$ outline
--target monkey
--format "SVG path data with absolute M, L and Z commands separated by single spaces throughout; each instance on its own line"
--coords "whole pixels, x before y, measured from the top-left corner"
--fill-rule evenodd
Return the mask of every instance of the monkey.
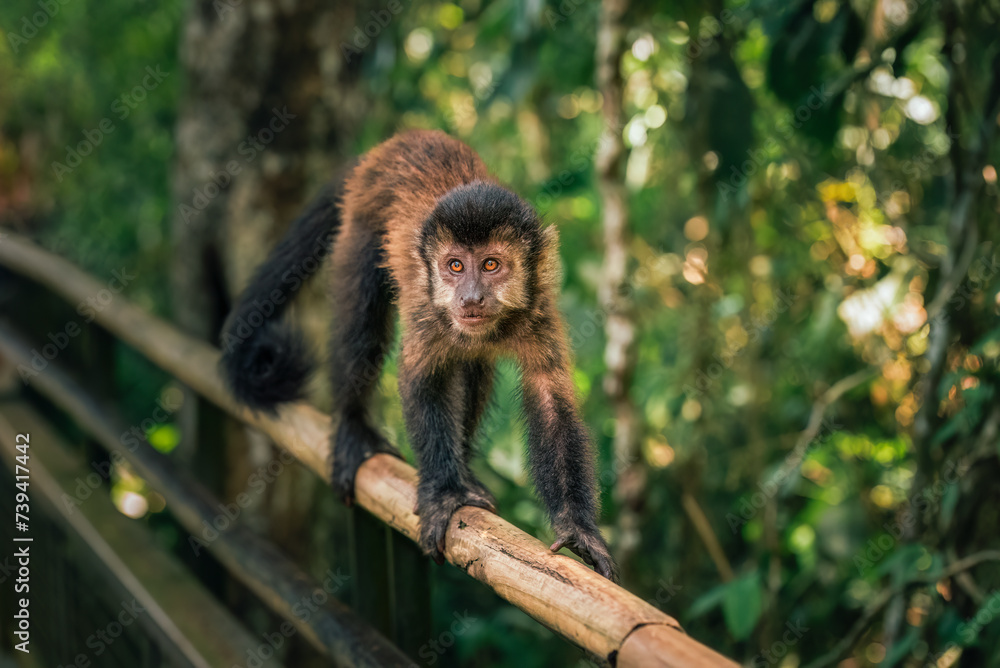
M 599 530 L 594 456 L 589 433 L 579 415 L 572 377 L 570 351 L 557 301 L 562 284 L 556 227 L 543 224 L 532 206 L 491 176 L 480 156 L 466 144 L 440 131 L 412 130 L 398 134 L 365 153 L 340 181 L 325 188 L 296 220 L 238 298 L 222 330 L 221 372 L 233 396 L 251 409 L 273 413 L 280 404 L 302 399 L 313 362 L 301 334 L 281 322 L 284 311 L 303 283 L 329 254 L 329 288 L 333 312 L 328 358 L 334 409 L 339 416 L 332 438 L 333 488 L 348 505 L 353 501 L 355 473 L 364 461 L 378 452 L 401 456 L 373 425 L 367 410 L 398 321 L 402 331 L 398 362 L 398 383 L 406 429 L 418 462 L 419 543 L 424 553 L 443 564 L 446 532 L 452 514 L 465 504 L 496 512 L 495 499 L 470 470 L 469 461 L 476 430 L 491 398 L 496 361 L 511 357 L 519 367 L 531 475 L 556 536 L 552 552 L 567 546 L 603 576 L 617 582 L 618 569 Z

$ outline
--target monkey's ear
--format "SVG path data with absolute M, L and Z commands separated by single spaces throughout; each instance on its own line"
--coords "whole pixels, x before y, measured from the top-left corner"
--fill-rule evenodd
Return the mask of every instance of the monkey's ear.
M 543 245 L 551 246 L 558 250 L 559 236 L 557 227 L 551 224 L 542 228 L 541 232 L 543 240 Z
M 562 282 L 562 267 L 559 252 L 559 237 L 557 228 L 553 225 L 549 225 L 541 229 L 541 246 L 538 263 L 538 277 L 540 286 L 544 289 L 552 289 L 558 291 Z

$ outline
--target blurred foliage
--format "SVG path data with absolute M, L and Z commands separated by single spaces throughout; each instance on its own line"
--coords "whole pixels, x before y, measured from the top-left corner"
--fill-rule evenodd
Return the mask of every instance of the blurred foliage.
M 180 88 L 177 53 L 183 2 L 148 3 L 134 2 L 56 2 L 49 3 L 7 2 L 0 9 L 4 38 L 0 53 L 0 221 L 33 230 L 45 246 L 74 260 L 103 281 L 116 269 L 135 276 L 126 293 L 144 307 L 164 314 L 167 304 L 166 271 L 171 252 L 167 219 L 174 123 Z M 145 416 L 166 377 L 143 359 L 123 349 L 117 371 L 134 415 Z
M 445 128 L 477 149 L 492 169 L 560 228 L 566 276 L 563 303 L 577 360 L 576 384 L 601 453 L 600 480 L 607 493 L 626 465 L 609 454 L 614 422 L 601 390 L 604 317 L 595 298 L 602 256 L 600 210 L 592 160 L 605 132 L 622 132 L 629 149 L 625 177 L 630 193 L 632 291 L 639 333 L 633 397 L 642 420 L 642 463 L 649 475 L 642 501 L 642 542 L 625 582 L 632 591 L 681 619 L 691 636 L 743 662 L 794 668 L 830 651 L 887 588 L 927 580 L 904 590 L 901 631 L 875 616 L 841 666 L 1000 665 L 999 571 L 983 565 L 972 583 L 934 576 L 955 559 L 998 545 L 996 410 L 1000 355 L 997 148 L 983 154 L 976 139 L 1000 119 L 986 114 L 1000 46 L 1000 9 L 995 0 L 942 6 L 933 2 L 810 0 L 794 2 L 636 3 L 627 16 L 629 51 L 622 60 L 627 125 L 605 128 L 594 80 L 596 2 L 412 2 L 364 51 L 363 76 L 374 108 L 355 146 L 359 153 L 403 127 Z M 164 311 L 171 137 L 181 83 L 176 55 L 182 3 L 70 0 L 26 43 L 0 45 L 0 218 L 35 229 L 43 242 L 100 275 L 119 265 L 142 268 L 128 295 L 153 310 Z M 435 570 L 435 617 L 445 629 L 455 611 L 469 610 L 476 620 L 439 659 L 443 665 L 552 666 L 586 661 L 579 652 L 450 567 Z M 486 422 L 477 470 L 499 499 L 501 513 L 531 533 L 548 538 L 544 517 L 526 485 L 513 367 L 503 367 L 493 415 Z M 940 382 L 923 395 L 918 381 L 932 370 L 928 309 L 971 232 L 956 238 L 953 217 L 962 189 L 974 189 L 971 227 L 978 235 L 958 289 L 934 307 L 950 328 Z M 683 494 L 700 504 L 736 576 L 725 583 L 684 512 Z M 113 125 L 81 167 L 59 178 L 52 169 L 107 117 Z M 833 401 L 819 427 L 796 449 L 816 405 L 836 382 L 866 368 L 872 373 Z M 167 381 L 130 357 L 120 373 L 148 406 Z M 392 364 L 381 386 L 387 431 L 405 445 Z M 122 117 L 116 102 L 141 87 L 149 66 L 169 73 Z M 0 7 L 0 26 L 15 34 L 33 9 L 19 2 Z M 914 437 L 921 406 L 929 400 L 933 435 Z M 614 500 L 606 493 L 604 519 L 613 544 L 616 536 Z M 156 426 L 164 450 L 175 444 L 175 432 Z M 122 495 L 143 493 L 143 484 L 131 480 Z

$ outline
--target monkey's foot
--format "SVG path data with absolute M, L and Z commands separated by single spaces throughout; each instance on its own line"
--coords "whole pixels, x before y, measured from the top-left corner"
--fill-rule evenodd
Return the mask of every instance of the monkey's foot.
M 444 563 L 445 537 L 452 516 L 461 506 L 474 506 L 496 513 L 495 501 L 492 495 L 478 482 L 474 486 L 459 492 L 451 492 L 437 493 L 428 501 L 419 502 L 414 512 L 420 517 L 420 534 L 419 543 L 423 551 L 440 565 Z
M 483 508 L 495 514 L 497 513 L 495 497 L 478 481 L 473 481 L 466 492 L 462 505 L 468 505 Z
M 384 453 L 403 459 L 401 453 L 383 437 L 364 425 L 342 425 L 338 429 L 333 450 L 334 459 L 331 485 L 336 493 L 347 506 L 352 506 L 355 499 L 354 488 L 357 471 L 364 462 L 375 454 Z
M 618 568 L 603 539 L 597 530 L 587 530 L 576 527 L 561 530 L 557 529 L 557 539 L 549 549 L 553 552 L 558 552 L 562 547 L 566 547 L 579 556 L 599 574 L 617 584 L 620 578 Z

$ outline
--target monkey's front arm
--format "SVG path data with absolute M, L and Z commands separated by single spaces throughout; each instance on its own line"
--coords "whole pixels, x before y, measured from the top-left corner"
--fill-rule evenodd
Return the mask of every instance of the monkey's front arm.
M 578 415 L 571 378 L 565 361 L 556 357 L 544 363 L 530 361 L 523 365 L 523 399 L 527 421 L 530 464 L 537 491 L 548 511 L 557 538 L 551 549 L 556 551 L 565 546 L 580 556 L 600 574 L 613 581 L 618 582 L 618 569 L 598 529 L 597 523 L 598 507 L 593 455 L 587 431 Z
M 478 373 L 477 378 L 483 378 L 483 372 L 461 364 L 453 364 L 429 370 L 418 363 L 419 355 L 411 351 L 405 344 L 400 359 L 400 391 L 408 433 L 419 464 L 418 498 L 416 512 L 420 518 L 420 544 L 424 552 L 440 563 L 444 562 L 445 536 L 451 515 L 463 505 L 477 506 L 496 513 L 495 502 L 490 494 L 474 476 L 468 466 L 469 443 L 481 410 L 481 398 L 470 391 L 470 373 Z

